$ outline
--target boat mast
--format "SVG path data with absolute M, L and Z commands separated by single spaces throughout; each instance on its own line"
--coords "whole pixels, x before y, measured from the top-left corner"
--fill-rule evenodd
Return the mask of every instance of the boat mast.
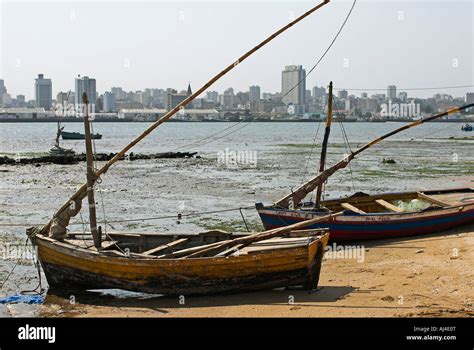
M 180 103 L 151 125 L 120 151 L 101 168 L 95 172 L 95 178 L 107 172 L 110 167 L 120 159 L 125 156 L 126 153 L 154 130 L 177 113 L 186 105 L 203 93 L 218 80 L 241 63 L 250 56 L 277 37 L 330 2 L 330 0 L 324 0 L 306 12 L 294 20 L 284 26 L 265 39 L 256 46 L 249 50 L 223 70 L 217 74 L 199 89 Z M 71 201 L 81 200 L 85 197 L 88 186 L 89 185 L 85 184 L 80 187 L 60 209 L 54 215 L 54 219 L 67 210 Z M 40 233 L 44 235 L 50 228 L 53 221 L 52 219 L 41 229 Z
M 97 228 L 96 210 L 95 205 L 94 191 L 93 187 L 96 179 L 95 171 L 93 161 L 93 152 L 92 147 L 90 126 L 89 115 L 89 103 L 88 98 L 86 93 L 83 93 L 84 118 L 85 140 L 86 153 L 87 173 L 87 193 L 89 208 L 89 218 L 91 233 L 93 237 L 94 245 L 99 250 L 101 246 L 101 235 Z
M 328 103 L 325 132 L 322 147 L 320 161 L 319 173 L 324 172 L 327 151 L 328 141 L 330 133 L 331 124 L 332 118 L 332 112 L 333 90 L 333 85 L 332 80 L 329 85 Z M 320 209 L 320 205 L 322 192 L 323 183 L 318 185 L 317 189 L 315 205 L 315 209 Z

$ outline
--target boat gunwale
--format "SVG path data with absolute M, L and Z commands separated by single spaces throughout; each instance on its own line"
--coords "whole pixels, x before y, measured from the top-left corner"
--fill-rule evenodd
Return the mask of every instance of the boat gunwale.
M 410 215 L 413 216 L 421 216 L 421 214 L 434 214 L 429 216 L 436 215 L 437 212 L 439 215 L 448 210 L 461 209 L 457 212 L 462 212 L 474 209 L 474 203 L 470 203 L 468 204 L 464 204 L 453 206 L 437 208 L 426 211 L 421 211 L 399 212 L 401 213 L 393 212 L 367 213 L 362 214 L 358 213 L 348 210 L 343 210 L 343 215 L 339 217 L 334 219 L 334 221 L 341 221 L 340 218 L 355 217 L 363 217 L 390 216 L 401 217 Z M 282 213 L 303 213 L 313 215 L 318 214 L 318 212 L 302 210 L 301 209 L 293 210 L 288 209 L 276 208 L 272 206 L 265 206 L 257 209 L 258 213 L 264 210 L 276 211 Z M 281 215 L 275 214 L 266 214 L 269 215 L 279 216 Z M 331 213 L 335 211 L 328 211 Z
M 131 254 L 130 257 L 104 254 L 98 251 L 78 246 L 68 242 L 62 242 L 42 235 L 38 235 L 34 238 L 36 245 L 43 245 L 51 249 L 55 249 L 51 246 L 61 249 L 62 253 L 74 256 L 79 258 L 86 259 L 100 258 L 109 260 L 114 259 L 114 262 L 120 263 L 133 261 L 139 263 L 155 262 L 170 263 L 179 261 L 182 262 L 194 262 L 199 263 L 203 262 L 218 261 L 219 263 L 226 262 L 230 264 L 235 263 L 230 260 L 241 260 L 243 256 L 250 259 L 254 259 L 260 255 L 265 255 L 271 252 L 278 251 L 286 251 L 294 249 L 294 250 L 303 248 L 309 251 L 311 246 L 325 240 L 329 237 L 329 232 L 325 232 L 324 234 L 316 236 L 308 236 L 308 240 L 305 244 L 304 242 L 288 247 L 277 247 L 273 250 L 269 250 L 266 252 L 247 254 L 243 254 L 238 256 L 200 257 L 187 259 L 177 258 L 162 258 L 151 256 L 140 256 L 140 254 Z M 37 239 L 40 243 L 36 243 Z
M 372 213 L 358 213 L 348 210 L 343 210 L 344 214 L 340 217 L 346 217 L 350 216 L 361 217 L 388 216 L 396 216 L 396 217 L 409 215 L 430 214 L 437 213 L 435 212 L 450 210 L 459 208 L 461 211 L 470 210 L 471 205 L 474 209 L 474 200 L 472 203 L 452 205 L 448 205 L 428 210 L 416 211 L 392 212 L 388 211 Z M 453 193 L 465 190 L 473 191 L 474 196 L 474 189 L 469 187 L 465 187 L 463 188 L 432 190 L 421 191 L 401 192 L 394 192 L 372 195 L 365 197 L 360 197 L 362 199 L 368 199 L 365 204 L 373 202 L 380 196 L 403 195 L 416 195 L 419 193 L 425 194 L 435 192 L 453 192 Z M 266 210 L 289 213 L 304 213 L 313 215 L 319 213 L 310 209 L 306 210 L 302 208 L 291 209 L 274 207 L 274 205 L 263 206 L 257 207 L 258 212 Z M 352 197 L 345 197 L 333 199 L 329 199 L 322 202 L 323 205 L 328 202 L 331 204 L 341 203 L 346 200 L 357 199 L 358 197 Z M 322 214 L 326 214 L 336 212 L 333 210 L 329 210 L 329 212 L 321 212 Z M 277 216 L 279 215 L 273 214 L 273 215 Z M 334 219 L 337 220 L 341 218 Z

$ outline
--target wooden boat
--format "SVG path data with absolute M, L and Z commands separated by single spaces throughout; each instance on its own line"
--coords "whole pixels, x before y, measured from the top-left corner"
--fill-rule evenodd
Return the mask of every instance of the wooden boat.
M 94 185 L 99 177 L 103 175 L 134 146 L 159 126 L 168 120 L 186 105 L 205 91 L 216 81 L 260 48 L 288 29 L 326 4 L 325 0 L 279 30 L 242 56 L 146 129 L 98 170 L 94 169 L 91 128 L 88 115 L 89 107 L 87 95 L 83 93 L 84 113 L 84 122 L 87 169 L 87 180 L 55 214 L 51 221 L 42 227 L 32 227 L 27 230 L 27 235 L 37 248 L 39 260 L 50 286 L 65 290 L 76 290 L 92 288 L 118 288 L 142 292 L 165 294 L 207 294 L 301 285 L 314 290 L 318 282 L 322 258 L 328 239 L 328 230 L 303 230 L 306 226 L 336 217 L 338 213 L 273 230 L 243 235 L 209 232 L 198 235 L 188 235 L 174 236 L 166 235 L 102 233 L 102 228 L 97 225 Z M 88 197 L 90 234 L 81 237 L 68 232 L 69 220 L 81 211 L 83 200 Z
M 61 127 L 61 123 L 58 119 L 57 126 L 57 131 L 56 136 L 55 143 L 54 147 L 50 148 L 49 155 L 54 158 L 70 158 L 74 156 L 76 152 L 72 149 L 66 149 L 60 146 L 60 137 L 64 127 Z
M 311 228 L 326 227 L 330 229 L 332 241 L 392 238 L 434 233 L 461 225 L 474 222 L 474 190 L 470 188 L 451 190 L 434 190 L 417 192 L 397 193 L 389 193 L 373 195 L 357 193 L 350 197 L 321 201 L 322 188 L 327 179 L 338 170 L 346 167 L 355 156 L 386 138 L 412 127 L 419 125 L 474 106 L 470 104 L 428 117 L 406 125 L 382 136 L 368 143 L 331 167 L 325 170 L 326 152 L 331 125 L 332 103 L 332 81 L 329 86 L 328 109 L 325 132 L 322 147 L 319 174 L 298 188 L 272 205 L 266 206 L 257 202 L 256 207 L 265 229 L 277 228 L 340 211 L 344 211 L 342 215 L 335 218 L 331 222 L 323 221 L 307 227 Z M 316 201 L 312 202 L 304 202 L 304 198 L 315 189 Z
M 307 202 L 293 210 L 283 208 L 265 207 L 261 204 L 257 204 L 257 209 L 266 230 L 308 220 L 341 210 L 345 213 L 330 222 L 321 222 L 307 227 L 312 228 L 327 227 L 331 231 L 331 241 L 339 241 L 392 238 L 428 234 L 445 230 L 465 224 L 474 222 L 474 189 L 470 188 L 459 189 L 382 194 L 372 195 L 359 194 L 349 197 L 322 201 L 323 211 L 314 211 L 314 202 Z
M 61 134 L 63 140 L 83 140 L 85 139 L 85 135 L 81 133 L 77 132 L 68 132 L 62 131 Z M 101 139 L 102 137 L 102 135 L 98 133 L 94 134 L 92 134 L 91 137 L 93 139 Z
M 73 289 L 78 290 L 115 288 L 148 293 L 174 295 L 189 295 L 238 292 L 301 285 L 308 289 L 315 289 L 318 283 L 322 260 L 329 235 L 326 230 L 291 231 L 286 237 L 278 237 L 253 243 L 244 247 L 225 250 L 210 257 L 185 258 L 185 254 L 189 254 L 204 245 L 238 238 L 240 236 L 222 232 L 209 232 L 197 235 L 127 234 L 110 234 L 102 249 L 98 251 L 92 241 L 71 235 L 61 242 L 41 235 L 36 235 L 35 242 L 38 248 L 38 256 L 50 287 L 56 289 Z M 131 249 L 128 257 L 123 251 L 127 248 Z
M 472 131 L 473 129 L 472 125 L 471 125 L 467 123 L 465 124 L 463 124 L 461 128 L 462 131 Z

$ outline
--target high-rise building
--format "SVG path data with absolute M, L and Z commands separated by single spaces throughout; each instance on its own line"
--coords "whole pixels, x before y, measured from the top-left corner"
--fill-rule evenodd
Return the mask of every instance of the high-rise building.
M 339 92 L 338 90 L 338 98 L 341 99 L 347 99 L 348 97 L 348 91 L 344 90 L 340 90 Z
M 306 101 L 305 102 L 306 88 L 306 83 L 305 79 L 306 73 L 301 65 L 294 65 L 290 66 L 286 66 L 284 71 L 282 73 L 282 94 L 283 98 L 282 100 L 285 104 L 304 105 Z
M 408 97 L 408 96 L 407 92 L 400 92 L 398 95 L 399 99 L 403 102 L 407 102 L 406 101 Z
M 220 103 L 222 107 L 229 108 L 233 108 L 234 106 L 235 101 L 235 97 L 233 88 L 227 88 L 222 95 L 219 95 L 219 103 Z
M 94 105 L 94 110 L 96 111 L 98 110 L 96 104 L 97 97 L 96 86 L 96 80 L 85 76 L 83 77 L 79 77 L 75 79 L 75 101 L 76 109 L 77 111 L 82 104 L 83 93 L 86 93 L 88 98 L 89 104 L 90 106 Z
M 126 94 L 121 87 L 112 87 L 111 90 L 111 92 L 114 96 L 116 100 L 121 100 L 126 98 Z
M 167 104 L 166 106 L 167 110 L 171 110 L 177 106 L 187 98 L 192 95 L 192 91 L 189 83 L 188 86 L 187 90 L 183 92 L 178 94 L 176 90 L 169 90 L 167 96 Z M 188 103 L 184 108 L 188 109 L 192 109 L 193 108 L 193 104 L 192 103 Z
M 323 87 L 319 87 L 315 86 L 314 88 L 313 86 L 312 96 L 314 100 L 318 100 L 325 99 L 326 97 L 326 89 Z
M 68 94 L 65 92 L 59 92 L 57 95 L 56 100 L 57 104 L 64 106 L 64 105 L 68 103 Z
M 216 103 L 218 102 L 219 95 L 217 91 L 207 91 L 206 94 L 206 100 L 209 101 Z
M 387 88 L 387 99 L 391 100 L 396 98 L 397 96 L 397 89 L 395 85 L 389 85 Z
M 52 84 L 51 79 L 45 79 L 43 74 L 38 74 L 38 78 L 35 79 L 35 93 L 36 107 L 43 108 L 46 110 L 50 110 L 52 105 Z
M 6 93 L 6 89 L 4 84 L 4 80 L 2 79 L 0 79 L 0 105 L 4 104 L 3 103 L 3 94 Z
M 474 92 L 469 92 L 467 93 L 466 94 L 465 101 L 467 104 L 472 103 L 474 103 Z
M 105 92 L 103 95 L 103 110 L 106 112 L 114 112 L 115 110 L 115 95 L 111 92 Z
M 25 96 L 23 95 L 17 95 L 16 97 L 17 103 L 21 106 L 25 105 L 26 103 Z
M 261 91 L 260 86 L 250 86 L 249 89 L 249 100 L 252 102 L 256 102 L 260 101 Z

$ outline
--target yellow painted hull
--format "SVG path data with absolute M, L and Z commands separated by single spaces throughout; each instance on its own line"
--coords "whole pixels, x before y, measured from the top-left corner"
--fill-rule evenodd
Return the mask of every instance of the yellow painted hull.
M 91 289 L 116 288 L 142 292 L 175 295 L 204 294 L 231 292 L 302 285 L 314 290 L 317 286 L 322 258 L 330 234 L 326 234 L 309 239 L 307 244 L 239 256 L 179 259 L 130 258 L 106 255 L 92 250 L 85 249 L 38 235 L 35 239 L 38 249 L 38 255 L 48 281 L 51 287 L 65 289 Z

